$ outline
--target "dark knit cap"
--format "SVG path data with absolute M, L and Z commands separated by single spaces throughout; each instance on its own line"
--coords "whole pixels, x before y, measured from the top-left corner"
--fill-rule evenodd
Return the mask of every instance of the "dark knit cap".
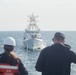
M 58 40 L 64 40 L 65 39 L 65 35 L 64 34 L 60 32 L 56 32 L 53 39 L 56 38 Z

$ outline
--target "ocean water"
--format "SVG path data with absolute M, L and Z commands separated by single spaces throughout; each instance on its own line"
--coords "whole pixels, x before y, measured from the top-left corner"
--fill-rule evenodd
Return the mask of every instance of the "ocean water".
M 24 31 L 0 31 L 0 52 L 1 54 L 4 50 L 3 49 L 3 45 L 2 47 L 4 39 L 7 37 L 13 37 L 16 41 L 17 46 L 16 47 L 14 51 L 20 58 L 22 61 L 27 70 L 28 70 L 29 74 L 30 75 L 41 75 L 41 73 L 36 71 L 35 69 L 35 65 L 38 57 L 40 53 L 40 51 L 29 51 L 24 49 L 23 47 L 23 43 Z M 70 45 L 72 50 L 75 52 L 76 52 L 76 31 L 60 31 L 63 32 L 65 34 L 66 40 L 65 38 L 65 43 L 69 44 Z M 52 39 L 54 35 L 54 33 L 57 31 L 43 31 L 41 32 L 42 36 L 42 40 L 43 39 L 45 44 L 47 45 L 45 46 L 48 46 L 52 44 Z M 76 75 L 76 65 L 74 64 L 72 64 L 71 67 L 71 75 Z

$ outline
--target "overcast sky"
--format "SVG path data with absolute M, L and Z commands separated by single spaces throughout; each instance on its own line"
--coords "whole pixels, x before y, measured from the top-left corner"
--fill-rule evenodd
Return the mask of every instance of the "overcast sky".
M 28 20 L 28 17 L 26 17 L 32 14 L 32 11 L 35 15 L 40 16 L 37 18 L 38 22 L 37 24 L 41 30 L 46 30 L 50 31 L 48 30 L 53 31 L 53 30 L 56 31 L 76 31 L 76 0 L 0 0 L 0 31 L 24 31 L 26 27 L 29 23 L 27 20 Z

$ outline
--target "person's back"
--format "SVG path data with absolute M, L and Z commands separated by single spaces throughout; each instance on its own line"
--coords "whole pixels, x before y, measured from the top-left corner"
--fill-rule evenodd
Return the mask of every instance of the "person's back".
M 0 55 L 0 75 L 11 75 L 9 74 L 16 75 L 14 74 L 19 75 L 18 66 L 17 60 L 13 58 L 10 54 L 11 53 L 5 52 L 1 54 Z
M 4 44 L 4 51 L 5 49 L 4 53 L 0 54 L 0 75 L 7 75 L 5 74 L 9 75 L 11 74 L 14 75 L 28 75 L 28 73 L 26 69 L 25 70 L 24 66 L 21 61 L 16 55 L 13 51 L 15 44 L 15 40 L 11 37 L 9 37 L 5 39 Z M 10 71 L 10 72 L 9 73 L 9 71 Z
M 76 56 L 74 52 L 70 51 L 70 48 L 67 46 L 58 42 L 58 44 L 57 41 L 56 41 L 55 40 L 55 38 L 54 41 L 55 42 L 56 42 L 57 43 L 53 44 L 52 46 L 47 47 L 42 50 L 38 59 L 35 67 L 37 71 L 43 72 L 42 73 L 42 75 L 70 75 L 70 67 L 72 62 L 76 63 Z

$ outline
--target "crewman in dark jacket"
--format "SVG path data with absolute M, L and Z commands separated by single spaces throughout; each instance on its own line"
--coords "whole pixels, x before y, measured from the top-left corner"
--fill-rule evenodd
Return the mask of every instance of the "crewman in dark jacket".
M 0 75 L 28 75 L 28 72 L 25 68 L 23 64 L 20 59 L 20 57 L 19 59 L 13 51 L 16 45 L 16 44 L 15 40 L 11 37 L 7 37 L 4 41 L 4 53 L 0 54 Z
M 56 32 L 53 39 L 54 44 L 48 47 L 44 48 L 41 52 L 39 56 L 35 67 L 37 71 L 42 72 L 42 75 L 70 75 L 71 65 L 72 61 L 74 63 L 76 63 L 76 56 L 74 52 L 70 50 L 70 46 L 66 44 L 64 44 L 64 41 L 65 37 L 63 33 L 57 32 Z

